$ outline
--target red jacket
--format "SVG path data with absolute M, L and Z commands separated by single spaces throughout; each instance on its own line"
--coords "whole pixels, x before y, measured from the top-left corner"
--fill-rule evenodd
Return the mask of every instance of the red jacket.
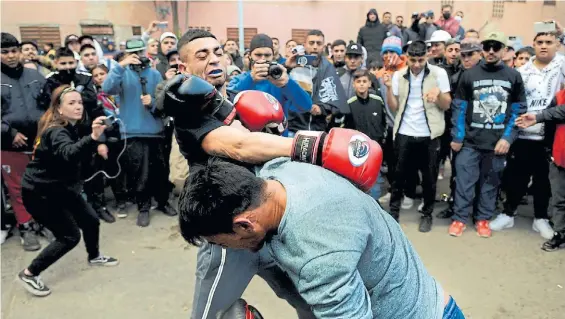
M 454 38 L 456 37 L 459 30 L 460 23 L 452 17 L 451 17 L 447 20 L 440 19 L 435 22 L 436 26 L 437 24 L 442 30 L 446 31 Z
M 561 167 L 565 168 L 565 124 L 556 124 L 555 135 L 553 143 L 553 150 L 552 154 L 555 164 Z M 556 97 L 557 107 L 565 107 L 565 89 L 558 91 Z

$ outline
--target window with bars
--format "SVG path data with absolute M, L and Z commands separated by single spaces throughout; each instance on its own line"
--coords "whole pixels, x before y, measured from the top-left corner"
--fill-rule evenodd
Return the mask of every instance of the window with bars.
M 555 1 L 550 1 L 544 0 L 543 5 L 550 6 L 556 6 L 556 1 L 554 0 Z
M 132 26 L 132 32 L 133 36 L 141 36 L 142 34 L 142 30 L 141 26 Z
M 305 42 L 307 34 L 312 30 L 310 29 L 292 29 L 291 32 L 291 38 L 295 41 L 300 44 L 302 44 Z
M 20 26 L 21 41 L 31 41 L 35 43 L 40 47 L 48 43 L 53 43 L 56 49 L 61 46 L 61 38 L 59 26 Z
M 189 26 L 189 29 L 199 29 L 207 31 L 211 32 L 209 31 L 211 31 L 211 27 L 207 26 Z
M 493 2 L 492 17 L 495 18 L 502 18 L 504 14 L 504 0 L 494 0 Z
M 244 28 L 244 44 L 245 48 L 248 48 L 250 44 L 252 38 L 258 33 L 258 29 L 256 28 Z M 227 28 L 227 39 L 239 39 L 239 28 Z

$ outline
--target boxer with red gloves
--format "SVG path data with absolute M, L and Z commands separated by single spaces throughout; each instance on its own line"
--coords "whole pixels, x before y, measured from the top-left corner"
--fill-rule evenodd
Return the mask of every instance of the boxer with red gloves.
M 309 132 L 310 138 L 298 138 L 303 135 L 298 133 L 295 139 L 257 132 L 250 132 L 242 127 L 242 122 L 260 129 L 260 118 L 266 126 L 273 118 L 257 116 L 249 110 L 273 107 L 264 95 L 254 97 L 255 91 L 242 92 L 234 108 L 239 115 L 234 118 L 233 105 L 223 97 L 233 97 L 235 92 L 228 92 L 225 87 L 226 67 L 221 45 L 211 33 L 201 30 L 190 30 L 179 40 L 178 47 L 182 63 L 178 65 L 181 74 L 165 84 L 157 94 L 156 106 L 175 118 L 175 133 L 181 152 L 188 160 L 191 167 L 199 166 L 207 162 L 209 155 L 222 156 L 243 163 L 259 164 L 278 157 L 291 157 L 296 148 L 293 159 L 333 168 L 335 172 L 350 179 L 365 188 L 373 183 L 380 167 L 381 149 L 365 137 L 354 132 L 335 130 L 327 134 Z M 277 294 L 289 302 L 297 311 L 299 318 L 314 318 L 309 307 L 297 293 L 293 285 L 266 252 L 253 253 L 242 250 L 225 249 L 213 244 L 203 243 L 199 250 L 192 318 L 216 318 L 217 313 L 230 307 L 240 296 L 255 273 L 264 278 Z

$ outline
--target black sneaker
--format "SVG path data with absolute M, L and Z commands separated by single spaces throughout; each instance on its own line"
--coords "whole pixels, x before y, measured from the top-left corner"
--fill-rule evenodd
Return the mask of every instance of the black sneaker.
M 436 214 L 436 217 L 442 219 L 446 219 L 451 218 L 454 214 L 453 209 L 450 204 L 450 206 L 449 207 L 441 211 Z
M 99 257 L 89 260 L 89 264 L 93 266 L 115 266 L 119 264 L 119 261 L 115 258 L 101 255 Z
M 177 210 L 170 204 L 168 203 L 163 206 L 158 206 L 156 209 L 164 213 L 165 215 L 170 216 L 174 216 L 178 215 L 178 214 Z
M 146 227 L 150 224 L 150 220 L 149 211 L 140 211 L 138 216 L 137 219 L 137 225 L 141 227 Z
M 20 229 L 20 233 L 22 246 L 25 251 L 36 251 L 40 249 L 41 245 L 34 231 L 30 229 L 28 230 L 24 230 Z
M 126 204 L 124 203 L 120 203 L 122 204 L 118 204 L 116 210 L 116 216 L 119 218 L 126 218 L 128 215 L 127 209 L 126 208 Z
M 103 220 L 108 223 L 114 223 L 115 221 L 115 219 L 113 215 L 108 211 L 106 207 L 101 207 L 96 211 L 98 216 L 101 220 Z
M 565 234 L 559 232 L 555 232 L 553 238 L 547 241 L 542 245 L 541 249 L 547 252 L 550 252 L 555 251 L 562 247 L 565 247 Z
M 419 231 L 424 233 L 427 232 L 431 231 L 432 225 L 432 216 L 422 216 L 420 222 L 419 227 Z
M 41 297 L 49 295 L 51 292 L 49 288 L 44 284 L 39 276 L 27 276 L 23 269 L 17 276 L 18 280 L 23 286 L 27 291 L 36 296 L 40 296 Z

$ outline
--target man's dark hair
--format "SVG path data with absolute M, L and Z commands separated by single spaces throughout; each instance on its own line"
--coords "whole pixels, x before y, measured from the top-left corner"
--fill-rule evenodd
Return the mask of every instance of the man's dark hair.
M 121 60 L 125 57 L 126 53 L 124 52 L 120 52 L 118 53 L 114 56 L 114 60 L 117 62 L 121 62 Z
M 475 29 L 471 29 L 473 28 L 469 29 L 464 33 L 470 33 L 468 32 L 475 33 L 480 34 L 478 33 L 480 32 Z
M 189 29 L 180 39 L 177 45 L 177 48 L 179 52 L 182 50 L 183 46 L 184 46 L 194 40 L 201 38 L 208 38 L 208 37 L 216 39 L 216 37 L 210 32 L 205 30 L 199 29 Z
M 271 37 L 272 40 L 276 40 L 280 42 L 279 38 L 275 37 Z
M 402 15 L 398 15 L 398 17 L 397 15 L 395 19 L 402 18 L 404 21 L 404 17 Z
M 412 56 L 425 56 L 425 55 L 427 51 L 427 46 L 425 42 L 423 41 L 414 41 L 408 46 L 407 51 L 407 55 Z
M 20 43 L 16 37 L 9 33 L 3 32 L 1 32 L 0 39 L 0 47 L 4 48 L 17 47 L 21 47 Z
M 233 234 L 233 218 L 245 211 L 256 208 L 262 203 L 265 182 L 245 167 L 217 158 L 212 156 L 205 165 L 197 165 L 191 166 L 191 172 L 185 184 L 179 199 L 179 206 L 180 216 L 179 221 L 181 233 L 185 240 L 192 245 L 198 245 L 203 236 L 211 236 L 219 234 Z
M 34 46 L 36 50 L 39 50 L 39 48 L 37 44 L 35 42 L 31 41 L 24 41 L 22 42 L 21 42 L 20 46 L 23 47 L 25 45 L 30 45 Z
M 45 45 L 49 46 L 52 50 L 54 48 L 54 44 L 50 42 L 49 43 L 45 43 Z
M 384 67 L 382 62 L 375 60 L 373 60 L 369 65 L 369 69 L 372 70 L 379 70 L 383 68 Z
M 520 49 L 516 52 L 516 57 L 517 57 L 521 54 L 526 53 L 530 55 L 530 56 L 534 56 L 535 54 L 535 50 L 534 48 L 530 46 L 527 46 Z
M 235 43 L 237 47 L 238 43 L 238 40 L 234 39 L 230 39 L 232 38 L 228 39 L 227 39 L 225 43 L 226 45 L 226 43 L 231 41 Z
M 389 11 L 383 13 L 383 17 L 388 14 L 392 16 L 391 12 L 387 12 Z
M 368 70 L 366 69 L 359 69 L 354 72 L 353 75 L 354 80 L 356 80 L 362 77 L 367 77 L 370 83 L 370 74 Z
M 553 31 L 554 32 L 541 32 L 536 34 L 533 40 L 534 41 L 536 41 L 538 37 L 543 36 L 551 36 L 556 38 L 557 39 L 558 37 L 557 32 Z
M 94 38 L 92 36 L 88 35 L 83 35 L 79 37 L 78 40 L 79 43 L 82 44 L 83 40 L 88 39 L 92 41 L 94 41 Z
M 58 59 L 62 57 L 70 57 L 74 58 L 74 54 L 72 50 L 71 50 L 66 47 L 62 47 L 58 49 L 57 48 L 55 58 Z
M 285 46 L 289 44 L 291 42 L 296 42 L 298 45 L 298 41 L 297 41 L 293 39 L 289 39 L 291 40 L 287 40 L 285 44 Z
M 309 36 L 320 36 L 324 38 L 325 38 L 325 36 L 322 31 L 321 31 L 317 29 L 312 29 L 314 30 L 310 30 L 307 34 L 307 38 Z
M 80 47 L 79 53 L 81 53 L 85 50 L 90 48 L 91 49 L 92 49 L 96 51 L 96 49 L 93 45 L 89 44 L 85 44 Z
M 339 45 L 347 46 L 346 42 L 345 41 L 341 39 L 338 39 L 334 41 L 331 45 L 332 48 L 336 46 L 341 46 Z
M 443 4 L 445 5 L 442 5 L 441 9 L 443 12 L 443 9 L 448 8 L 450 8 L 452 11 L 453 9 L 452 5 L 448 4 Z

